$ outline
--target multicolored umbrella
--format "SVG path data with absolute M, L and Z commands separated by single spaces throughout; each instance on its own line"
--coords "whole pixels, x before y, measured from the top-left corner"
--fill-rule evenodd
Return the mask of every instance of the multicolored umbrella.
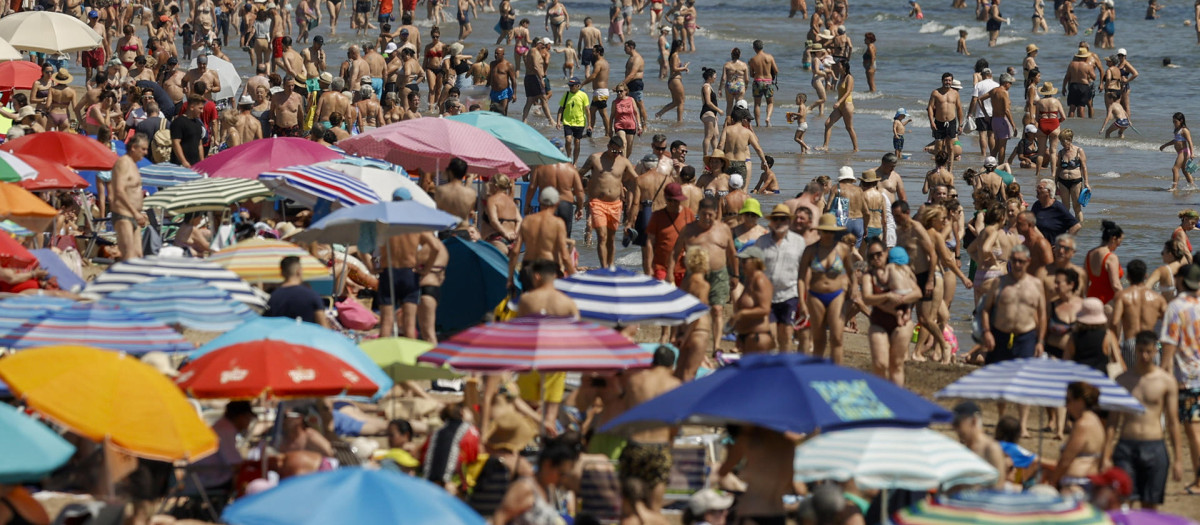
M 403 188 L 408 189 L 413 201 L 432 207 L 436 207 L 435 201 L 399 167 L 393 169 L 381 168 L 368 163 L 356 164 L 348 162 L 344 159 L 334 160 L 317 164 L 316 166 L 326 168 L 340 172 L 359 180 L 369 187 L 384 200 L 390 200 L 396 189 Z
M 0 379 L 7 383 L 14 394 L 32 409 L 78 434 L 97 442 L 108 440 L 114 445 L 136 456 L 161 461 L 196 460 L 215 452 L 219 446 L 217 437 L 173 382 L 156 369 L 127 354 L 80 346 L 60 346 L 26 350 L 0 359 Z
M 693 296 L 672 285 L 642 274 L 615 267 L 597 269 L 555 280 L 555 288 L 572 298 L 578 307 L 582 319 L 608 325 L 649 324 L 671 326 L 689 323 L 708 312 L 709 308 Z
M 0 145 L 0 150 L 16 153 L 23 153 L 78 170 L 111 170 L 117 159 L 117 154 L 104 145 L 84 135 L 57 131 L 46 131 L 21 137 Z M 2 18 L 6 23 L 16 15 Z
M 1079 525 L 1113 525 L 1106 514 L 1087 503 L 1054 495 L 1027 492 L 1013 493 L 990 491 L 968 491 L 941 498 L 934 502 L 922 501 L 895 514 L 893 523 L 900 525 L 961 525 L 968 524 L 989 525 L 1047 525 L 1056 524 Z
M 1070 361 L 1027 358 L 1000 362 L 980 368 L 954 382 L 935 394 L 935 397 L 953 397 L 969 399 L 1005 401 L 1035 406 L 1052 407 L 1064 407 L 1066 403 L 1066 388 L 1069 383 L 1079 381 L 1088 383 L 1100 389 L 1099 407 L 1106 410 L 1136 413 L 1144 413 L 1144 406 L 1125 389 L 1096 369 Z
M 503 173 L 514 178 L 529 172 L 529 167 L 506 146 L 486 131 L 464 123 L 446 119 L 431 119 L 427 122 L 419 122 L 415 119 L 389 124 L 340 141 L 337 145 L 351 154 L 378 158 L 403 166 L 407 171 L 439 172 L 447 166 L 451 159 L 456 157 L 465 161 L 472 172 L 487 177 L 497 173 Z
M 78 273 L 64 262 L 60 255 L 51 248 L 41 248 L 30 251 L 38 258 L 40 269 L 47 271 L 48 280 L 53 281 L 61 291 L 77 292 L 83 288 L 86 283 Z
M 0 230 L 14 237 L 26 237 L 34 235 L 34 232 L 10 220 L 6 220 L 0 222 Z
M 222 332 L 230 330 L 248 321 L 258 317 L 248 306 L 236 300 L 226 291 L 219 289 L 200 280 L 177 277 L 164 277 L 137 284 L 107 295 L 107 300 L 121 307 L 147 315 L 169 326 L 177 325 L 203 331 Z
M 143 201 L 146 208 L 159 207 L 164 208 L 169 212 L 177 214 L 181 213 L 207 211 L 222 211 L 234 204 L 247 200 L 259 200 L 270 196 L 272 192 L 261 183 L 255 180 L 247 180 L 224 178 L 203 178 L 170 187 L 151 195 Z
M 0 235 L 0 267 L 22 270 L 33 268 L 37 263 L 37 258 L 27 249 L 9 235 Z
M 48 474 L 62 465 L 73 455 L 75 448 L 47 426 L 27 416 L 14 407 L 0 402 L 0 428 L 5 429 L 0 434 L 0 478 L 0 484 L 18 484 L 40 480 Z
M 571 160 L 543 135 L 539 131 L 520 120 L 490 111 L 475 111 L 447 117 L 445 119 L 466 123 L 486 131 L 504 144 L 526 164 L 530 166 L 570 162 Z
M 199 179 L 203 177 L 201 174 L 188 168 L 167 162 L 164 162 L 140 168 L 143 185 L 161 188 L 174 186 Z
M 0 181 L 9 182 L 18 182 L 23 180 L 30 179 L 37 175 L 37 171 L 27 163 L 13 154 L 4 151 L 0 151 Z
M 67 298 L 39 295 L 18 295 L 0 300 L 0 336 L 5 335 L 32 319 L 36 319 L 47 312 L 64 308 L 78 303 Z
M 976 485 L 993 483 L 999 475 L 994 468 L 971 450 L 940 433 L 929 429 L 895 428 L 878 427 L 838 431 L 821 434 L 797 447 L 794 459 L 794 477 L 796 481 L 810 482 L 829 479 L 843 482 L 853 479 L 859 488 L 869 489 L 925 491 L 961 485 Z
M 183 367 L 174 382 L 194 398 L 255 399 L 265 394 L 275 398 L 318 397 L 337 395 L 372 395 L 380 388 L 349 364 L 316 348 L 279 341 L 259 340 L 219 348 L 192 361 Z
M 217 288 L 228 292 L 236 299 L 254 308 L 264 309 L 267 303 L 264 297 L 236 274 L 212 262 L 193 258 L 178 258 L 151 256 L 115 263 L 85 287 L 83 293 L 101 296 L 127 288 L 132 285 L 164 277 L 179 277 L 197 279 Z
M 283 278 L 280 272 L 280 263 L 283 258 L 290 256 L 300 257 L 301 262 L 302 276 L 304 280 L 329 279 L 331 275 L 329 269 L 317 259 L 306 251 L 295 245 L 285 241 L 259 238 L 250 238 L 216 252 L 207 260 L 230 270 L 246 281 L 252 283 L 282 283 Z
M 257 179 L 278 195 L 285 197 L 305 206 L 312 206 L 320 199 L 348 206 L 381 202 L 380 196 L 362 181 L 335 170 L 314 166 L 291 166 L 261 173 Z
M 34 169 L 36 173 L 33 177 L 22 180 L 16 183 L 28 191 L 82 189 L 89 187 L 89 182 L 66 166 L 25 153 L 17 153 L 16 157 Z
M 255 140 L 226 150 L 209 157 L 194 165 L 195 171 L 219 178 L 257 179 L 260 174 L 286 166 L 306 165 L 341 158 L 341 154 L 314 142 L 300 138 L 290 137 L 278 137 Z
M 37 318 L 31 319 L 0 337 L 0 347 L 19 349 L 65 345 L 92 346 L 138 355 L 153 351 L 166 352 L 178 352 L 194 350 L 194 346 L 165 324 L 145 314 L 110 304 L 90 303 L 78 303 L 61 309 L 47 311 Z
M 363 351 L 394 381 L 449 379 L 461 377 L 461 375 L 446 368 L 417 362 L 417 358 L 433 348 L 434 344 L 426 341 L 399 337 L 388 337 L 364 342 L 360 345 Z
M 650 366 L 652 355 L 615 330 L 591 323 L 565 318 L 543 317 L 524 317 L 505 322 L 487 324 L 468 329 L 439 344 L 433 349 L 418 357 L 418 361 L 440 365 L 448 365 L 457 370 L 480 371 L 569 371 L 620 370 Z

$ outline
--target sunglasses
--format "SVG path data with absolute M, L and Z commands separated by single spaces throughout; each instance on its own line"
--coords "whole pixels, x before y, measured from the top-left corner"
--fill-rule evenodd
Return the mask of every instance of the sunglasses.
M 1011 258 L 1011 262 L 1013 263 L 1026 264 L 1030 262 L 1030 259 Z
M 870 257 L 883 256 L 885 252 L 879 251 L 875 251 L 867 253 Z
M 653 150 L 656 151 L 664 151 L 668 148 L 665 146 L 653 146 Z

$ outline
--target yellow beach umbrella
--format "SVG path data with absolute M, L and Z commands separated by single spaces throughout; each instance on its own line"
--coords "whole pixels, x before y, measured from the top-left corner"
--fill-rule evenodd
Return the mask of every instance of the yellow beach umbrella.
M 285 241 L 257 238 L 250 238 L 216 252 L 208 259 L 235 273 L 249 283 L 281 283 L 283 279 L 280 272 L 280 261 L 286 256 L 296 256 L 301 259 L 302 275 L 304 280 L 331 279 L 331 271 L 317 259 L 301 248 Z
M 21 351 L 0 359 L 0 379 L 7 383 L 14 394 L 34 410 L 74 432 L 97 442 L 107 441 L 132 455 L 160 461 L 195 460 L 216 452 L 219 440 L 174 383 L 155 368 L 123 353 L 82 346 L 53 346 Z

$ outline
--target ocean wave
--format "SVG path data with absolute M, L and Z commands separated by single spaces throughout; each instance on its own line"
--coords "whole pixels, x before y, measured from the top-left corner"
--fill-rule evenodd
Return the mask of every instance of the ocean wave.
M 996 45 L 1001 46 L 1007 44 L 1021 42 L 1027 40 L 1023 37 L 1009 36 L 1002 36 L 997 38 Z
M 951 27 L 941 32 L 942 36 L 950 36 L 957 37 L 960 31 L 964 30 L 967 31 L 967 40 L 969 41 L 987 38 L 987 32 L 983 29 L 976 26 L 956 25 L 958 26 Z
M 1076 134 L 1075 142 L 1083 146 L 1094 147 L 1099 147 L 1109 149 L 1126 149 L 1139 151 L 1156 152 L 1161 144 L 1153 143 L 1146 141 L 1129 139 L 1127 134 L 1127 138 L 1123 140 L 1114 138 L 1106 139 L 1094 136 L 1085 137 L 1078 133 Z M 1166 158 L 1163 163 L 1169 162 L 1170 158 Z
M 947 29 L 947 25 L 934 21 L 930 21 L 924 23 L 919 30 L 919 33 L 925 34 L 932 33 L 940 33 Z
M 1094 175 L 1097 177 L 1109 179 L 1116 179 L 1121 177 L 1120 173 L 1113 171 L 1101 173 Z
M 891 13 L 880 13 L 873 16 L 873 21 L 877 22 L 888 21 L 900 21 L 907 20 L 909 17 Z

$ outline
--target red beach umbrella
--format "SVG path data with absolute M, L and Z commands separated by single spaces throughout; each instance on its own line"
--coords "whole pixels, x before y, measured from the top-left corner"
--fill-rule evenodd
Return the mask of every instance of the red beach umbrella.
M 24 136 L 0 145 L 0 150 L 25 154 L 67 166 L 77 170 L 111 170 L 117 159 L 117 155 L 106 146 L 84 135 L 55 131 L 48 131 Z
M 30 191 L 53 190 L 63 190 L 87 188 L 89 183 L 66 166 L 28 154 L 21 153 L 15 155 L 20 159 L 35 169 L 38 173 L 34 178 L 20 181 L 16 183 L 23 188 Z
M 22 60 L 16 60 L 14 61 L 0 62 L 0 91 L 25 90 L 31 89 L 36 81 L 41 78 L 42 72 L 42 67 L 33 62 Z
M 274 340 L 257 340 L 223 347 L 203 355 L 182 368 L 175 384 L 195 398 L 255 399 L 266 393 L 276 398 L 307 397 L 319 397 L 344 394 L 370 396 L 380 388 L 352 366 L 332 355 L 311 347 Z

